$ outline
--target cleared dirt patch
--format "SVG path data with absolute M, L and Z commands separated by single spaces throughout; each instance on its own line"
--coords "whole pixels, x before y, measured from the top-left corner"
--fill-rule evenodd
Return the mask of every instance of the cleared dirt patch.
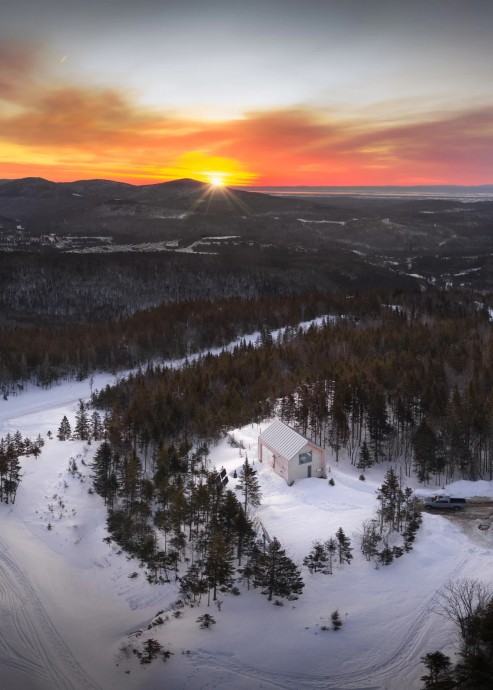
M 458 511 L 451 511 L 447 510 L 437 511 L 427 511 L 430 512 L 438 512 L 456 525 L 475 542 L 487 548 L 493 549 L 493 500 L 479 498 L 468 499 L 465 509 Z

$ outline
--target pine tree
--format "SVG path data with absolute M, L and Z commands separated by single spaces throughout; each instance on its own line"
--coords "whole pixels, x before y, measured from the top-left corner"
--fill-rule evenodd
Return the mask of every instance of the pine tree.
M 90 435 L 94 441 L 99 441 L 103 438 L 104 434 L 104 427 L 100 416 L 97 410 L 95 410 L 92 415 L 90 421 Z
M 349 564 L 353 557 L 350 539 L 344 534 L 342 527 L 340 527 L 335 534 L 337 542 L 339 563 L 341 564 L 345 563 Z
M 319 541 L 315 541 L 310 553 L 304 558 L 303 563 L 308 569 L 312 575 L 315 572 L 327 572 L 328 566 L 328 555 L 324 545 Z
M 99 447 L 94 456 L 92 467 L 92 474 L 93 484 L 96 492 L 104 498 L 104 502 L 112 505 L 114 496 L 118 487 L 114 467 L 114 455 L 111 447 L 109 443 L 105 441 Z
M 64 441 L 69 439 L 71 435 L 71 427 L 67 417 L 64 415 L 57 433 L 57 437 L 60 441 Z
M 430 475 L 434 468 L 436 460 L 438 446 L 438 442 L 435 433 L 424 417 L 412 437 L 412 442 L 414 453 L 414 468 L 420 482 L 428 482 Z
M 209 541 L 207 555 L 204 566 L 204 572 L 208 581 L 209 587 L 213 589 L 213 601 L 217 600 L 217 586 L 230 586 L 231 580 L 234 570 L 232 563 L 232 552 L 231 547 L 225 540 L 221 533 L 215 533 Z
M 423 690 L 430 690 L 434 688 L 437 690 L 448 690 L 456 687 L 451 674 L 451 662 L 449 657 L 438 651 L 428 653 L 420 659 L 425 666 L 428 673 L 420 678 L 424 683 Z
M 0 501 L 4 501 L 3 492 L 3 488 L 8 466 L 7 449 L 4 437 L 0 438 L 0 439 Z
M 4 479 L 3 486 L 4 491 L 3 493 L 5 502 L 14 504 L 18 487 L 21 479 L 21 466 L 17 455 L 13 452 L 7 454 L 7 465 L 6 478 Z
M 340 617 L 338 610 L 336 610 L 332 612 L 331 617 L 332 626 L 333 630 L 337 631 L 338 630 L 342 627 L 342 621 Z
M 375 559 L 378 553 L 378 544 L 381 540 L 381 536 L 378 532 L 376 520 L 365 520 L 362 527 L 361 546 L 361 550 L 367 561 L 368 560 Z
M 74 438 L 80 440 L 89 440 L 90 436 L 90 426 L 85 403 L 81 400 L 79 400 L 79 407 L 75 417 Z
M 333 564 L 335 556 L 337 552 L 337 541 L 332 537 L 324 543 L 324 547 L 327 554 L 327 574 L 332 574 L 333 570 Z
M 384 482 L 378 491 L 377 496 L 381 504 L 379 511 L 380 519 L 380 532 L 383 532 L 384 525 L 388 524 L 390 531 L 399 530 L 400 526 L 401 514 L 402 508 L 405 498 L 400 486 L 397 476 L 393 469 L 390 467 L 385 476 Z
M 369 467 L 373 466 L 373 461 L 372 461 L 366 440 L 365 439 L 360 448 L 359 457 L 357 465 L 357 468 L 364 470 Z
M 26 449 L 25 446 L 25 442 L 20 431 L 18 429 L 14 435 L 12 440 L 12 444 L 14 452 L 18 456 L 24 455 Z
M 250 464 L 247 457 L 246 457 L 239 474 L 239 480 L 237 484 L 237 489 L 240 490 L 244 497 L 244 510 L 246 514 L 249 505 L 253 507 L 259 507 L 261 500 L 261 492 L 256 470 L 253 469 Z
M 331 409 L 331 423 L 329 431 L 329 443 L 335 453 L 336 459 L 338 463 L 340 449 L 348 442 L 350 434 L 349 429 L 347 413 L 343 396 L 344 391 L 339 385 L 334 392 L 334 397 Z
M 214 617 L 207 613 L 205 613 L 198 617 L 197 621 L 200 625 L 198 626 L 202 629 L 209 629 L 213 626 L 212 625 L 216 624 L 216 619 L 215 621 Z
M 301 593 L 304 586 L 300 571 L 296 565 L 286 554 L 277 538 L 273 538 L 264 554 L 259 552 L 255 555 L 253 565 L 254 581 L 254 585 L 262 587 L 262 593 L 267 595 L 270 602 L 274 596 L 286 597 L 290 599 L 297 598 L 294 596 Z
M 202 594 L 206 593 L 208 588 L 208 584 L 203 572 L 203 563 L 201 560 L 190 565 L 185 575 L 180 578 L 180 592 L 185 601 L 191 601 L 195 603 L 199 597 L 199 604 L 200 602 Z
M 253 547 L 255 536 L 255 530 L 253 524 L 244 511 L 242 506 L 239 504 L 233 523 L 236 540 L 238 564 L 240 567 L 243 554 L 251 551 Z
M 384 546 L 382 550 L 378 554 L 377 558 L 379 563 L 385 566 L 389 565 L 393 562 L 394 558 L 394 554 L 393 549 L 389 545 L 385 538 L 383 541 Z
M 44 444 L 44 441 L 39 435 L 35 442 L 31 443 L 30 454 L 31 454 L 36 458 L 41 454 L 41 450 Z

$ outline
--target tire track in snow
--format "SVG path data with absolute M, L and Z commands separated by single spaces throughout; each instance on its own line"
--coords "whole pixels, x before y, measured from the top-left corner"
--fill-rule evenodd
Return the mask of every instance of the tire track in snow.
M 222 677 L 211 678 L 208 682 L 201 681 L 200 690 L 217 689 L 235 687 L 234 678 L 244 678 L 256 684 L 251 687 L 268 689 L 275 688 L 282 690 L 325 690 L 329 688 L 327 675 L 317 677 L 283 673 L 282 671 L 268 671 L 241 663 L 235 655 L 226 653 L 215 653 L 209 652 L 204 649 L 199 649 L 190 654 L 190 660 L 199 672 L 212 670 L 218 674 L 222 674 Z M 357 687 L 352 690 L 361 690 Z M 197 687 L 192 684 L 192 688 Z
M 45 687 L 51 690 L 101 690 L 100 686 L 87 675 L 58 633 L 39 598 L 28 580 L 13 558 L 5 543 L 0 539 L 0 611 L 1 617 L 0 640 L 0 669 L 4 668 L 3 676 L 9 678 L 9 668 L 18 674 L 14 677 L 19 678 L 18 688 Z M 32 685 L 28 684 L 31 678 Z M 16 690 L 12 685 L 11 690 Z
M 344 690 L 344 686 L 332 684 L 329 674 L 317 675 L 288 674 L 281 671 L 269 671 L 244 664 L 239 661 L 235 655 L 226 653 L 219 654 L 200 649 L 193 652 L 190 656 L 191 661 L 200 672 L 213 671 L 224 674 L 224 678 L 215 678 L 207 682 L 201 681 L 200 690 L 236 687 L 230 678 L 239 677 L 255 681 L 255 688 L 275 688 L 283 690 Z M 379 686 L 374 686 L 372 678 L 371 681 L 359 686 L 351 685 L 351 690 L 379 690 Z M 362 678 L 367 681 L 367 676 Z
M 211 680 L 207 685 L 202 685 L 200 689 L 231 687 L 231 677 L 238 676 L 251 679 L 268 687 L 292 690 L 378 690 L 391 686 L 383 684 L 391 678 L 395 681 L 392 687 L 403 687 L 397 679 L 408 666 L 416 664 L 416 649 L 420 641 L 426 635 L 426 627 L 433 613 L 431 609 L 438 596 L 435 591 L 418 610 L 412 623 L 401 642 L 389 658 L 382 658 L 382 654 L 375 653 L 370 664 L 353 672 L 339 674 L 329 673 L 321 675 L 289 674 L 264 670 L 241 663 L 235 655 L 225 653 L 217 654 L 201 649 L 195 651 L 191 656 L 191 661 L 197 669 L 207 669 L 228 674 L 229 683 L 223 684 L 222 679 Z M 449 575 L 449 579 L 459 578 L 468 559 L 464 557 Z
M 438 592 L 434 592 L 418 610 L 413 622 L 403 639 L 390 658 L 386 658 L 380 662 L 350 674 L 331 676 L 330 683 L 326 685 L 327 690 L 337 690 L 347 688 L 353 688 L 355 683 L 363 682 L 368 679 L 373 683 L 378 680 L 378 687 L 385 687 L 380 684 L 391 678 L 396 679 L 396 672 L 402 673 L 407 666 L 416 662 L 416 648 L 420 640 L 425 636 L 427 624 L 433 614 L 432 607 L 436 601 Z M 465 556 L 456 566 L 447 578 L 452 580 L 460 576 L 468 560 Z

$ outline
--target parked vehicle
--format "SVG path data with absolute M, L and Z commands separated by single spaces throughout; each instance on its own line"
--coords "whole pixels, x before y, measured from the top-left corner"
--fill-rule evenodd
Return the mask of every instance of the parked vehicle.
M 446 495 L 436 495 L 425 498 L 424 502 L 425 508 L 436 509 L 442 509 L 458 511 L 464 509 L 466 505 L 466 498 L 457 498 Z

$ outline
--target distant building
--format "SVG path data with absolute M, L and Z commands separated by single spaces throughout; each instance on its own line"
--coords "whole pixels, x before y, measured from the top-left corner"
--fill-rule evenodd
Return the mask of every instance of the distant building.
M 326 477 L 326 463 L 325 450 L 279 420 L 275 420 L 258 438 L 258 456 L 260 461 L 270 465 L 278 475 L 284 478 L 289 485 L 293 484 L 295 480 L 310 477 Z

